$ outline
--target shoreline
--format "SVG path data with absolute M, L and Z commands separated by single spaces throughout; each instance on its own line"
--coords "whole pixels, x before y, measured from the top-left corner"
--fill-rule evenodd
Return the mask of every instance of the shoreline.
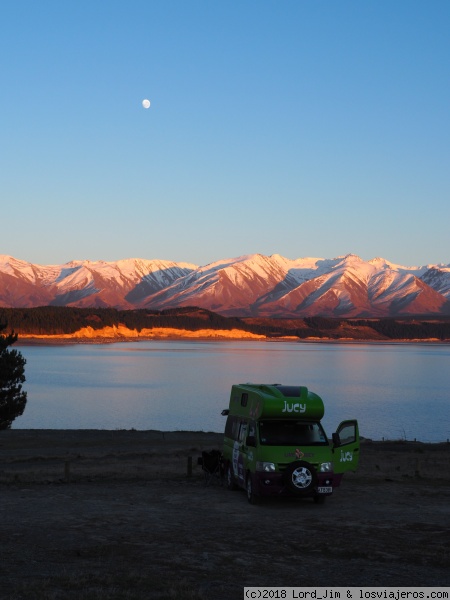
M 39 346 L 89 344 L 111 344 L 115 343 L 175 341 L 212 342 L 247 342 L 251 341 L 265 343 L 279 343 L 284 342 L 288 343 L 325 344 L 357 344 L 361 345 L 368 344 L 382 345 L 387 344 L 405 344 L 450 345 L 450 340 L 439 340 L 434 338 L 420 339 L 356 339 L 344 338 L 340 339 L 330 338 L 300 338 L 292 336 L 278 337 L 271 337 L 263 336 L 256 338 L 241 336 L 232 337 L 228 336 L 188 336 L 178 335 L 127 337 L 107 337 L 103 336 L 91 337 L 80 337 L 70 336 L 66 334 L 58 336 L 31 336 L 19 334 L 16 346 Z
M 113 314 L 81 309 L 43 307 L 39 309 L 5 309 L 3 319 L 19 337 L 19 343 L 32 344 L 90 343 L 99 344 L 119 342 L 165 340 L 232 341 L 247 341 L 325 343 L 353 344 L 358 343 L 403 343 L 450 344 L 450 317 L 434 318 L 422 316 L 379 318 L 362 318 L 343 319 L 331 317 L 297 318 L 243 317 L 242 318 L 226 317 L 198 308 L 174 310 L 148 314 L 141 311 L 119 311 Z
M 140 436 L 146 436 L 153 439 L 179 438 L 179 439 L 196 437 L 215 438 L 222 440 L 224 433 L 210 430 L 183 430 L 179 429 L 171 430 L 124 428 L 117 428 L 113 429 L 99 428 L 14 428 L 14 424 L 10 429 L 0 430 L 0 446 L 1 448 L 2 436 L 12 435 L 28 437 L 34 436 L 43 438 L 52 436 L 56 437 L 61 435 L 76 436 L 96 436 L 100 437 L 107 436 L 131 435 Z M 360 436 L 360 441 L 363 446 L 377 446 L 387 448 L 394 448 L 398 449 L 403 447 L 430 448 L 434 448 L 444 446 L 450 447 L 450 437 L 445 440 L 437 441 L 424 441 L 416 439 L 389 438 L 375 439 Z
M 59 337 L 55 336 L 50 339 L 46 339 L 34 337 L 24 338 L 20 336 L 14 346 L 41 346 L 64 345 L 95 345 L 129 343 L 151 342 L 174 341 L 209 342 L 240 342 L 251 341 L 260 342 L 273 341 L 275 342 L 290 341 L 294 342 L 294 340 L 283 339 L 279 338 L 271 340 L 267 339 L 251 339 L 243 337 L 228 338 L 212 337 L 198 337 L 194 338 L 185 336 L 138 337 L 140 338 L 130 337 L 122 337 L 112 338 L 104 337 L 82 338 L 75 338 Z

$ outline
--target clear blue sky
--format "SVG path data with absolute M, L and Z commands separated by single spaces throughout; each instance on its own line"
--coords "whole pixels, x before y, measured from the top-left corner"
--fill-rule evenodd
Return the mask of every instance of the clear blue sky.
M 252 253 L 281 254 L 289 258 L 311 256 L 331 258 L 352 252 L 367 260 L 378 255 L 401 265 L 450 262 L 450 4 L 449 0 L 296 0 L 220 1 L 6 0 L 0 8 L 0 107 L 1 119 L 0 168 L 1 222 L 0 253 L 40 264 L 60 264 L 73 259 L 114 260 L 133 257 L 186 261 L 204 265 L 216 260 Z M 145 111 L 140 102 L 149 97 L 152 107 Z

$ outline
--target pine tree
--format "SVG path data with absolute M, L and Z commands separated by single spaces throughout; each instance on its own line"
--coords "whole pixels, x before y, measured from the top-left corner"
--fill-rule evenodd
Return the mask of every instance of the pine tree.
M 20 352 L 8 348 L 17 341 L 17 335 L 13 331 L 8 335 L 4 335 L 0 334 L 0 430 L 5 429 L 9 429 L 14 419 L 22 414 L 25 408 L 27 399 L 27 393 L 22 390 L 22 385 L 25 381 L 25 376 L 24 369 L 26 361 Z M 6 325 L 0 323 L 0 332 L 6 329 Z

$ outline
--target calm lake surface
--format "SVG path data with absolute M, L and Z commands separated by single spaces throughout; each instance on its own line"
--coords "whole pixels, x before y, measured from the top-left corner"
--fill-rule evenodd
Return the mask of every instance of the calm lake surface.
M 223 431 L 225 419 L 220 413 L 228 404 L 231 384 L 244 382 L 304 385 L 321 396 L 325 403 L 324 425 L 329 437 L 341 420 L 358 418 L 361 435 L 374 439 L 415 439 L 426 442 L 446 441 L 450 436 L 450 344 L 355 344 L 223 341 L 151 341 L 107 344 L 87 344 L 48 346 L 17 346 L 27 361 L 26 370 L 28 401 L 24 414 L 13 422 L 13 429 L 135 429 Z

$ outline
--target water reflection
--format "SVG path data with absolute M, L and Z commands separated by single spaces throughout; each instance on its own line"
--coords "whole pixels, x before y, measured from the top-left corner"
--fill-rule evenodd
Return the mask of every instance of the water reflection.
M 381 344 L 306 344 L 294 343 L 161 341 L 97 345 L 25 346 L 19 348 L 28 361 L 26 367 L 28 402 L 24 415 L 14 422 L 13 428 L 123 428 L 177 430 L 181 429 L 223 431 L 224 421 L 219 412 L 228 405 L 230 388 L 233 383 L 254 382 L 306 385 L 324 398 L 326 409 L 324 425 L 329 435 L 344 418 L 358 418 L 362 435 L 376 439 L 416 438 L 425 441 L 442 441 L 450 436 L 448 403 L 450 347 L 445 345 Z

